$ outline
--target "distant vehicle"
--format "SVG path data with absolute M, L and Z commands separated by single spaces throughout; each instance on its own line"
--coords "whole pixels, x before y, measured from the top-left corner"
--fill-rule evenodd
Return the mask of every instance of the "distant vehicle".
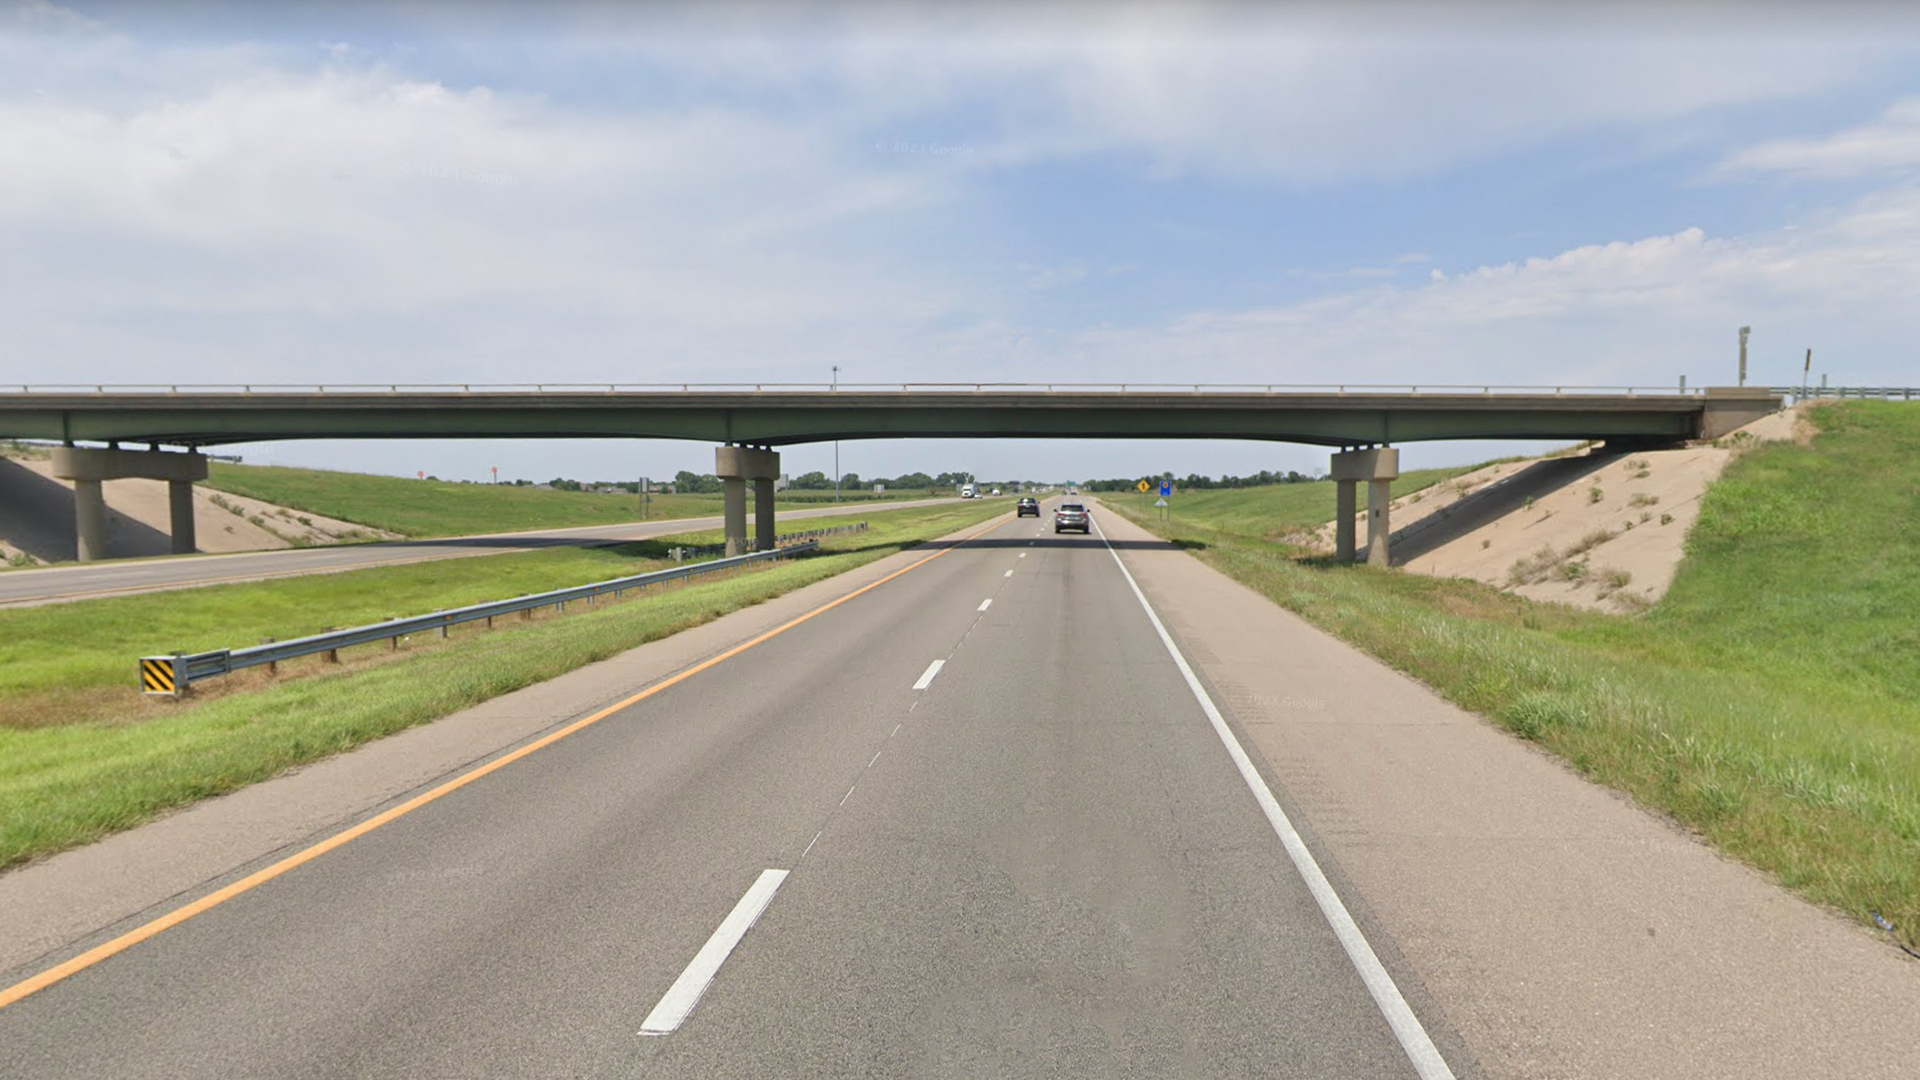
M 1090 514 L 1083 504 L 1076 503 L 1064 503 L 1055 511 L 1055 534 L 1074 529 L 1090 536 L 1091 526 Z
M 1001 496 L 1001 489 L 997 488 L 992 488 L 989 495 L 996 497 Z
M 1030 497 L 1022 497 L 1017 504 L 1017 517 L 1030 516 L 1040 517 L 1040 507 L 1037 499 Z
M 975 485 L 971 484 L 962 485 L 960 492 L 960 497 L 964 499 L 969 499 L 976 498 L 978 494 Z

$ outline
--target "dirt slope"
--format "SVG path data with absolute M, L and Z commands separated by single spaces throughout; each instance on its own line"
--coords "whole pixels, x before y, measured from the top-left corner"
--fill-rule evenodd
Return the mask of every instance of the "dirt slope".
M 53 478 L 45 453 L 29 448 L 0 455 L 0 564 L 29 565 L 74 559 L 76 548 L 72 483 Z M 395 538 L 395 534 L 195 486 L 196 539 L 200 551 L 214 553 L 269 550 L 361 540 Z M 171 553 L 168 489 L 164 481 L 127 479 L 104 482 L 103 491 L 108 510 L 108 549 L 112 557 L 142 557 Z
M 1807 436 L 1795 410 L 1766 417 L 1717 442 L 1670 450 L 1624 453 L 1591 448 L 1568 455 L 1495 464 L 1394 502 L 1392 509 L 1394 565 L 1430 576 L 1473 578 L 1526 597 L 1615 612 L 1638 610 L 1658 600 L 1671 584 L 1704 492 L 1743 448 L 1765 441 Z M 1332 551 L 1335 525 L 1330 521 L 1307 538 L 1313 545 Z M 1357 527 L 1364 544 L 1364 514 Z

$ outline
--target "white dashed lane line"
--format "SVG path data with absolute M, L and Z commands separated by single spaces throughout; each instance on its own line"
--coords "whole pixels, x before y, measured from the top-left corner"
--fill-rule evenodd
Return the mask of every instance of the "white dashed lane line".
M 992 598 L 987 598 L 981 602 L 977 610 L 981 612 L 984 612 L 988 610 L 992 602 Z
M 912 690 L 924 690 L 928 688 L 946 662 L 944 659 L 935 659 L 913 685 Z
M 778 869 L 767 869 L 762 872 L 644 1021 L 638 1034 L 655 1036 L 670 1034 L 684 1022 L 740 940 L 766 908 L 789 872 Z

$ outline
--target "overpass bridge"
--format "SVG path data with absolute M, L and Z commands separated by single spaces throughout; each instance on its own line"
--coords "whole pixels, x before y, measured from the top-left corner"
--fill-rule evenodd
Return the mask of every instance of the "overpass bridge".
M 174 547 L 192 551 L 191 482 L 206 477 L 204 446 L 291 439 L 384 438 L 663 438 L 717 443 L 716 472 L 725 482 L 728 550 L 745 549 L 745 482 L 754 481 L 756 532 L 770 541 L 779 446 L 834 440 L 889 438 L 1114 438 L 1271 440 L 1337 447 L 1331 473 L 1340 486 L 1341 553 L 1351 557 L 1357 484 L 1369 484 L 1369 558 L 1384 562 L 1388 481 L 1398 476 L 1396 443 L 1445 439 L 1566 439 L 1654 445 L 1717 437 L 1779 408 L 1782 396 L 1767 388 L 1588 387 L 1133 384 L 685 384 L 564 385 L 205 385 L 0 387 L 0 437 L 56 441 L 55 474 L 74 481 L 81 559 L 104 555 L 102 480 L 123 477 L 166 479 L 174 486 Z

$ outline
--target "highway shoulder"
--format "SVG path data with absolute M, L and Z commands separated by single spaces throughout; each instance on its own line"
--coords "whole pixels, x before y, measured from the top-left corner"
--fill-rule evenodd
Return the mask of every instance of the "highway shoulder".
M 1474 716 L 1112 513 L 1101 516 L 1124 560 L 1239 730 L 1255 759 L 1363 922 L 1370 940 L 1399 954 L 1394 973 L 1425 1018 L 1435 1007 L 1472 1056 L 1462 1056 L 1435 1031 L 1450 1063 L 1473 1060 L 1491 1076 L 1905 1076 L 1920 1057 L 1920 986 L 1911 965 L 1850 924 L 1814 907 L 1610 790 L 1589 783 L 1559 761 Z
M 976 525 L 923 546 L 886 557 L 555 678 L 192 807 L 123 833 L 0 875 L 0 909 L 9 913 L 0 927 L 0 983 L 9 983 L 91 947 L 144 920 L 184 905 L 304 846 L 396 805 L 421 790 L 471 770 L 578 719 L 926 559 L 939 544 L 958 540 L 982 528 Z

